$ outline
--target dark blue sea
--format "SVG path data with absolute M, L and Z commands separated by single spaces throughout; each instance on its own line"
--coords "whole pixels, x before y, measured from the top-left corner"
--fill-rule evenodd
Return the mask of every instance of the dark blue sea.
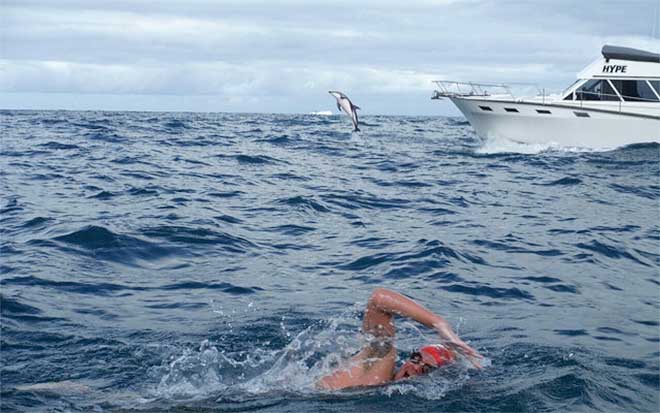
M 348 117 L 299 115 L 35 111 L 1 111 L 0 116 L 0 164 L 1 412 L 147 411 L 200 412 L 250 411 L 265 412 L 547 412 L 658 411 L 660 398 L 660 145 L 642 144 L 605 152 L 482 141 L 462 118 L 365 116 L 361 133 L 352 133 Z M 431 375 L 381 387 L 335 392 L 320 392 L 313 384 L 338 360 L 358 350 L 363 340 L 358 333 L 364 304 L 375 286 L 394 288 L 447 318 L 464 339 L 487 357 L 487 367 L 479 371 L 460 363 L 434 371 Z M 402 360 L 417 346 L 437 341 L 432 332 L 412 322 L 399 319 L 397 347 Z

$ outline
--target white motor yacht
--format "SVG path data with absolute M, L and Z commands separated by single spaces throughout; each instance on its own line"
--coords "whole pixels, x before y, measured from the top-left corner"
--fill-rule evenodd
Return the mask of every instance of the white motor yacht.
M 629 48 L 605 45 L 602 49 L 602 58 L 594 62 L 577 75 L 577 81 L 560 94 L 546 96 L 544 92 L 529 98 L 514 97 L 512 86 L 452 81 L 435 81 L 438 88 L 434 93 L 433 99 L 448 98 L 455 104 L 482 138 L 504 138 L 519 142 L 530 143 L 557 144 L 563 146 L 605 149 L 646 142 L 660 142 L 660 54 Z

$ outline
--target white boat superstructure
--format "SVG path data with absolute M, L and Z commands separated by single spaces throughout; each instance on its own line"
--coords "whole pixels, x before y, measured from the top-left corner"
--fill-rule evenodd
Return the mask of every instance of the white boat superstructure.
M 514 95 L 512 86 L 469 82 L 435 81 L 437 88 L 432 99 L 445 97 L 450 99 L 464 115 L 480 136 L 484 138 L 503 138 L 526 143 L 554 143 L 563 146 L 605 149 L 645 142 L 660 142 L 660 55 L 640 50 L 607 45 L 602 48 L 603 58 L 594 62 L 577 75 L 577 80 L 560 94 L 546 95 L 543 90 L 533 97 L 519 98 Z

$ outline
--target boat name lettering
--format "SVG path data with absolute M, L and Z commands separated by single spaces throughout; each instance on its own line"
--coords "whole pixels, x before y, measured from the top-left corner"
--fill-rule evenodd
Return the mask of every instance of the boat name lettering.
M 602 73 L 626 73 L 627 65 L 604 65 Z

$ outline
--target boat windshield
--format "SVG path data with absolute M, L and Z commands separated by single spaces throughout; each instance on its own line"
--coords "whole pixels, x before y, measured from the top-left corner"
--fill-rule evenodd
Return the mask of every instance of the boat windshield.
M 584 79 L 577 79 L 569 86 L 564 89 L 561 94 L 564 95 L 570 90 L 577 84 L 580 82 L 584 81 Z
M 649 84 L 654 88 L 656 93 L 660 96 L 660 80 L 648 80 Z
M 658 102 L 660 100 L 649 84 L 646 80 L 611 80 L 611 82 L 625 101 L 648 102 Z
M 602 101 L 621 101 L 617 93 L 606 79 L 591 79 L 577 89 L 575 93 L 575 100 Z

